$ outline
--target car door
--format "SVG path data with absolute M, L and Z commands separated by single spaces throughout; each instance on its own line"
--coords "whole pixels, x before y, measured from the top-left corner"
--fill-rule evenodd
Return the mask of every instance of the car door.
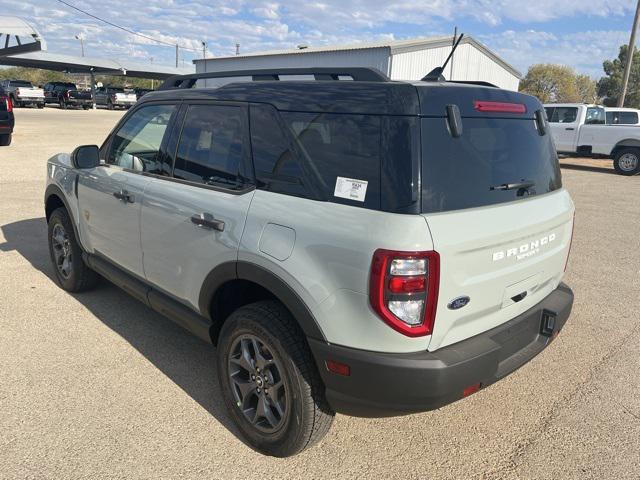
M 547 110 L 548 119 L 557 151 L 564 152 L 571 152 L 575 150 L 576 140 L 578 133 L 578 106 L 568 106 L 566 107 L 553 107 L 552 111 Z
M 140 212 L 145 189 L 153 178 L 148 174 L 154 174 L 161 169 L 161 147 L 168 125 L 177 109 L 175 104 L 148 104 L 140 107 L 126 116 L 105 144 L 101 150 L 101 165 L 88 171 L 82 171 L 78 181 L 78 199 L 80 210 L 80 225 L 82 238 L 87 242 L 89 250 L 106 258 L 131 273 L 143 277 L 142 252 L 140 245 Z
M 206 276 L 217 266 L 223 263 L 237 260 L 238 249 L 254 190 L 250 157 L 247 111 L 246 104 L 211 103 L 185 104 L 182 128 L 176 131 L 175 145 L 170 140 L 168 150 L 175 153 L 172 177 L 156 176 L 146 190 L 141 219 L 141 233 L 145 275 L 148 281 L 161 290 L 197 309 L 200 290 Z

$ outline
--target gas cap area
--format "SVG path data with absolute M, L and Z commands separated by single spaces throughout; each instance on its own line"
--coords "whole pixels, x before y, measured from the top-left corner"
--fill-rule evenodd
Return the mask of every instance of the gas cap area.
M 272 223 L 268 223 L 263 230 L 259 243 L 259 250 L 264 253 L 280 261 L 284 261 L 291 256 L 295 244 L 296 234 L 294 229 L 284 226 Z

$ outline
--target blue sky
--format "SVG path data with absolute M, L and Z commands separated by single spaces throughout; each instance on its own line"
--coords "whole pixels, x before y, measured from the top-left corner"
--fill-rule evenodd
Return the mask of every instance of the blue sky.
M 181 51 L 181 62 L 188 63 L 202 52 L 201 41 L 206 40 L 209 53 L 217 56 L 234 54 L 236 42 L 241 44 L 242 53 L 280 48 L 290 48 L 303 42 L 312 46 L 389 39 L 399 39 L 450 34 L 455 26 L 482 42 L 524 73 L 529 65 L 537 63 L 561 63 L 597 78 L 602 75 L 602 61 L 616 56 L 620 45 L 627 42 L 635 8 L 635 0 L 401 0 L 390 2 L 386 0 L 338 0 L 274 1 L 240 0 L 229 2 L 221 0 L 66 0 L 71 4 L 138 32 L 192 49 Z M 0 12 L 4 15 L 18 15 L 33 23 L 45 37 L 51 52 L 80 55 L 80 46 L 74 35 L 84 36 L 86 54 L 91 56 L 124 58 L 133 56 L 138 60 L 170 65 L 174 62 L 174 50 L 126 33 L 87 17 L 54 0 L 0 0 Z

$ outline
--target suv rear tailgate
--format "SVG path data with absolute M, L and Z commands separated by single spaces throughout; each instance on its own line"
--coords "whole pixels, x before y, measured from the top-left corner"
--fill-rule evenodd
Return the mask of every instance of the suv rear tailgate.
M 422 105 L 421 135 L 422 141 L 422 212 L 429 226 L 435 250 L 441 255 L 440 286 L 435 323 L 429 350 L 434 350 L 472 337 L 502 324 L 531 308 L 558 286 L 563 275 L 571 240 L 574 207 L 569 194 L 563 189 L 557 155 L 545 122 L 542 105 L 533 97 L 515 92 L 493 88 L 454 84 L 444 87 L 418 88 Z M 460 130 L 452 131 L 449 104 L 458 106 Z M 450 303 L 458 297 L 469 297 L 454 304 Z
M 440 287 L 436 318 L 429 349 L 431 351 L 477 335 L 504 323 L 532 307 L 557 288 L 563 276 L 572 234 L 573 205 L 568 193 L 564 189 L 542 196 L 505 204 L 446 213 L 424 214 L 432 235 L 435 250 L 439 252 L 441 260 Z M 466 295 L 470 300 L 464 308 L 453 309 L 448 306 L 451 301 Z

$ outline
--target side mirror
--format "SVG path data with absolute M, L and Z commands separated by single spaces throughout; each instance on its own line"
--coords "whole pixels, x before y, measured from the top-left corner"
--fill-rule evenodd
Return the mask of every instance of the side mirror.
M 100 165 L 99 147 L 95 145 L 84 145 L 76 148 L 71 155 L 71 160 L 74 167 L 78 169 L 88 169 L 96 167 Z

